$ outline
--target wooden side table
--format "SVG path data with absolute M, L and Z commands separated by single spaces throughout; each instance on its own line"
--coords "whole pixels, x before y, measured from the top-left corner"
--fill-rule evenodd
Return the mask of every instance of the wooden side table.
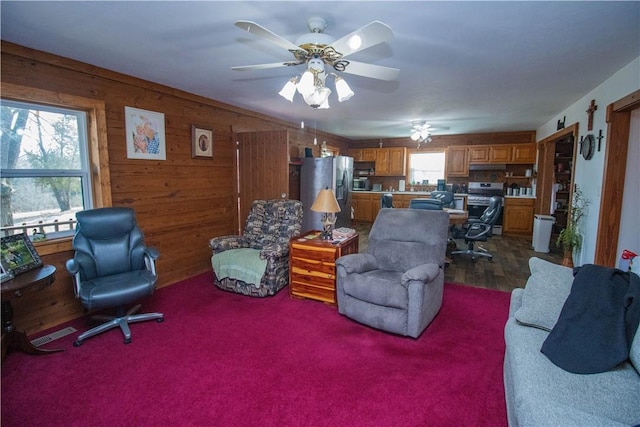
M 40 355 L 54 352 L 63 351 L 63 349 L 41 349 L 32 345 L 24 332 L 16 330 L 13 321 L 13 311 L 11 299 L 21 296 L 23 291 L 29 288 L 41 289 L 50 285 L 55 281 L 55 274 L 56 268 L 51 265 L 44 265 L 44 266 L 34 269 L 16 276 L 16 277 L 1 284 L 2 312 L 2 343 L 7 345 L 2 350 L 2 358 L 13 349 L 17 349 L 30 354 Z
M 341 242 L 319 239 L 321 231 L 311 231 L 292 239 L 289 244 L 290 268 L 289 287 L 290 297 L 305 298 L 321 301 L 336 306 L 336 275 L 335 260 L 341 256 L 358 252 L 358 233 Z M 308 238 L 313 235 L 317 237 Z

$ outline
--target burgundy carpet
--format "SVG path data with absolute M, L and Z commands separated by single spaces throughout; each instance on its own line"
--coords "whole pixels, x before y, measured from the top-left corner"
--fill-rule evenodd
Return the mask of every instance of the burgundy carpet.
M 126 346 L 118 329 L 87 340 L 81 348 L 71 346 L 77 333 L 46 344 L 46 348 L 63 347 L 66 351 L 44 356 L 32 356 L 16 352 L 9 353 L 2 367 L 1 426 L 215 426 L 506 426 L 502 366 L 504 349 L 503 326 L 507 318 L 509 293 L 446 284 L 442 310 L 418 340 L 400 337 L 365 327 L 338 314 L 336 308 L 315 301 L 291 299 L 286 288 L 273 298 L 258 299 L 225 292 L 215 288 L 208 273 L 162 289 L 142 305 L 145 311 L 163 311 L 165 323 L 147 322 L 132 325 L 133 342 Z M 84 320 L 69 323 L 81 332 L 87 327 Z

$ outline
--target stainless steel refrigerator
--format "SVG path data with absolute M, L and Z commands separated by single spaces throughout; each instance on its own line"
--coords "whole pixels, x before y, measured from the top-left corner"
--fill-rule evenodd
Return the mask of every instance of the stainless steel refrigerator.
M 304 208 L 303 221 L 303 232 L 311 230 L 322 230 L 323 226 L 321 222 L 322 213 L 310 211 L 310 208 L 321 189 L 328 188 L 333 190 L 341 210 L 337 215 L 335 227 L 349 227 L 351 220 L 351 195 L 353 175 L 353 158 L 344 156 L 318 158 L 305 157 L 301 166 L 300 187 L 300 198 Z

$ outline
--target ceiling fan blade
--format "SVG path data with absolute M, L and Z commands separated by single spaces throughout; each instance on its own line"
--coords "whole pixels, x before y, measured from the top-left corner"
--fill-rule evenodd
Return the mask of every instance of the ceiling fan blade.
M 333 42 L 330 46 L 345 57 L 359 51 L 387 41 L 393 38 L 394 34 L 389 26 L 379 21 L 374 21 Z
M 250 65 L 240 66 L 236 66 L 230 68 L 233 70 L 239 71 L 254 70 L 268 69 L 275 68 L 285 66 L 294 66 L 302 64 L 304 62 L 291 61 L 287 62 L 282 62 L 263 64 Z
M 263 38 L 270 41 L 278 46 L 290 51 L 294 51 L 301 50 L 300 47 L 287 40 L 265 28 L 258 24 L 252 21 L 237 20 L 234 24 L 238 27 L 250 33 Z
M 350 61 L 343 72 L 345 73 L 367 77 L 385 81 L 394 80 L 398 75 L 400 70 L 399 69 L 376 65 L 354 61 Z

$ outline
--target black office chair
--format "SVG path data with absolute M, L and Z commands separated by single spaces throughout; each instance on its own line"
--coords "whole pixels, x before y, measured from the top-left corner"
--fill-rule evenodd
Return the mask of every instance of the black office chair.
M 429 198 L 439 200 L 442 204 L 444 208 L 451 208 L 455 207 L 454 197 L 454 193 L 450 191 L 432 191 Z
M 159 255 L 158 249 L 145 247 L 142 231 L 137 226 L 133 209 L 120 207 L 110 207 L 83 211 L 76 214 L 77 222 L 76 234 L 73 240 L 74 258 L 67 261 L 66 268 L 73 277 L 75 294 L 81 301 L 84 308 L 90 311 L 108 308 L 117 308 L 117 316 L 93 316 L 94 319 L 106 322 L 79 335 L 74 344 L 77 348 L 85 339 L 119 326 L 124 335 L 124 343 L 131 343 L 130 323 L 152 320 L 162 322 L 164 318 L 162 313 L 133 314 L 139 310 L 140 304 L 126 311 L 126 306 L 152 294 L 155 289 L 157 278 L 155 262 Z
M 441 201 L 437 199 L 427 198 L 417 198 L 410 200 L 409 208 L 412 209 L 440 210 L 444 209 Z
M 467 250 L 460 250 L 451 252 L 452 257 L 459 254 L 471 255 L 473 263 L 477 261 L 476 257 L 484 257 L 490 260 L 494 257 L 483 248 L 475 249 L 474 244 L 478 241 L 487 241 L 487 238 L 492 236 L 493 225 L 495 224 L 502 210 L 503 200 L 502 196 L 492 196 L 489 201 L 489 205 L 479 218 L 470 218 L 464 223 L 460 229 L 456 228 L 452 229 L 452 234 L 455 239 L 463 238 L 468 245 Z
M 385 193 L 381 195 L 381 208 L 393 208 L 393 194 L 389 193 Z

